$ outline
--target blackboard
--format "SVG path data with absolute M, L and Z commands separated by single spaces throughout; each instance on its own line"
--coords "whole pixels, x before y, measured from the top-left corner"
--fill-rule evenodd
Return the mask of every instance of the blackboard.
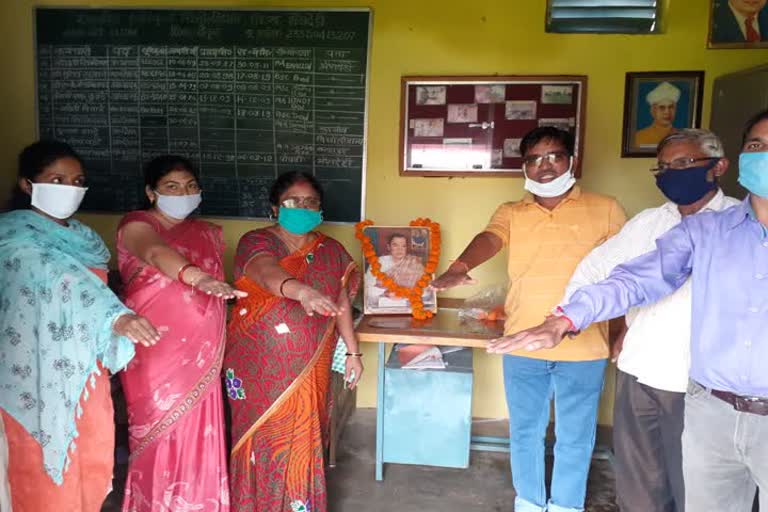
M 156 155 L 172 153 L 189 157 L 200 169 L 204 197 L 202 215 L 231 217 L 267 217 L 269 186 L 280 173 L 295 170 L 309 171 L 321 181 L 326 193 L 325 220 L 350 222 L 361 220 L 365 151 L 367 71 L 371 14 L 368 10 L 231 10 L 37 8 L 36 13 L 37 112 L 39 137 L 68 141 L 86 162 L 89 189 L 82 208 L 91 211 L 128 211 L 142 207 L 144 199 L 141 166 Z

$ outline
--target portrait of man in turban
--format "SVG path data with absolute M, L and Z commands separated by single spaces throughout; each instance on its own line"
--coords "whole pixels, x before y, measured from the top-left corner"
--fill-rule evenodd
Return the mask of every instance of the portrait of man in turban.
M 674 125 L 677 107 L 681 92 L 679 88 L 666 81 L 661 83 L 646 95 L 645 99 L 649 107 L 651 116 L 653 120 L 651 124 L 637 131 L 635 135 L 635 145 L 640 146 L 651 146 L 655 148 L 659 141 L 674 131 L 675 127 Z
M 683 128 L 699 128 L 701 120 L 701 111 L 704 71 L 664 71 L 662 72 L 628 72 L 626 76 L 622 150 L 622 157 L 654 157 L 659 142 L 665 137 Z

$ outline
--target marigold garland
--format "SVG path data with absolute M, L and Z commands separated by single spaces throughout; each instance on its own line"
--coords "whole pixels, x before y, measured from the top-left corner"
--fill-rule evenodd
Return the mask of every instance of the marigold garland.
M 412 315 L 415 319 L 424 320 L 433 317 L 433 312 L 424 309 L 422 297 L 424 288 L 428 286 L 437 267 L 439 261 L 441 237 L 440 232 L 440 225 L 428 218 L 417 218 L 408 224 L 413 227 L 425 227 L 430 229 L 430 249 L 424 272 L 420 278 L 412 288 L 399 285 L 389 276 L 381 271 L 381 265 L 372 242 L 364 232 L 365 228 L 375 225 L 373 221 L 367 219 L 356 224 L 356 238 L 361 241 L 364 256 L 367 260 L 372 273 L 385 287 L 389 291 L 400 297 L 408 299 L 411 305 Z

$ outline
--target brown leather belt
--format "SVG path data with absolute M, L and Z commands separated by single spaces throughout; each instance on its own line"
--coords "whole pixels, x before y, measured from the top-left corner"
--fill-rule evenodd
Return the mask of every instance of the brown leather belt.
M 713 389 L 711 392 L 712 395 L 732 405 L 734 409 L 740 412 L 745 412 L 764 416 L 768 416 L 768 398 L 754 397 L 736 395 L 732 393 Z

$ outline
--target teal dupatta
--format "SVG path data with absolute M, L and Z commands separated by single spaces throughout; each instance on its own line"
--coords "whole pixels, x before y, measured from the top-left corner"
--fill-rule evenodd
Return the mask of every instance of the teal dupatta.
M 113 334 L 112 325 L 118 316 L 131 312 L 89 268 L 106 269 L 109 253 L 103 241 L 92 229 L 72 219 L 68 227 L 60 225 L 30 210 L 18 210 L 0 215 L 0 407 L 18 421 L 41 445 L 45 469 L 55 483 L 60 485 L 69 462 L 68 449 L 75 449 L 76 419 L 81 413 L 80 400 L 88 397 L 87 382 L 98 369 L 97 361 L 113 372 L 124 368 L 134 355 L 134 345 L 126 338 Z

